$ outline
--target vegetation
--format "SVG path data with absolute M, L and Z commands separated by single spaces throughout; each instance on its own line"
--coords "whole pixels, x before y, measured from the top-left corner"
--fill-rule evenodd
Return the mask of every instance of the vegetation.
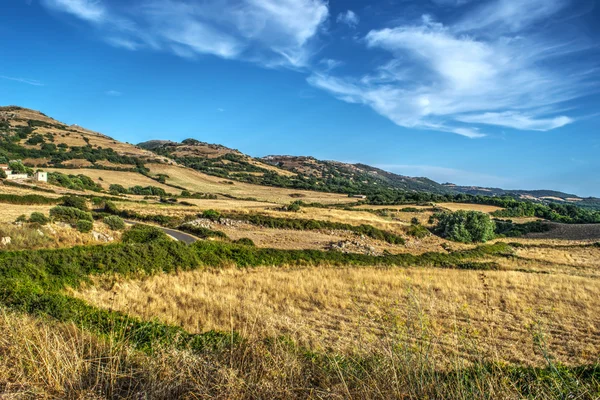
M 228 236 L 225 233 L 198 226 L 196 226 L 189 224 L 183 224 L 178 227 L 179 230 L 189 233 L 197 237 L 202 239 L 215 238 L 225 240 L 229 240 Z
M 464 243 L 485 242 L 494 238 L 495 224 L 487 214 L 475 211 L 457 211 L 453 213 L 442 213 L 434 214 L 433 219 L 438 221 L 434 229 L 437 234 L 447 239 Z
M 102 191 L 102 187 L 96 183 L 90 178 L 82 174 L 77 175 L 65 174 L 58 172 L 49 172 L 48 175 L 48 183 L 58 186 L 64 187 L 73 190 L 88 190 L 98 192 Z
M 57 221 L 60 221 L 72 224 L 76 224 L 79 220 L 84 220 L 92 222 L 93 218 L 91 213 L 83 211 L 78 208 L 62 206 L 56 206 L 50 210 L 50 217 Z
M 62 202 L 61 205 L 65 207 L 69 207 L 76 208 L 83 211 L 88 211 L 89 209 L 87 205 L 87 202 L 85 198 L 77 196 L 67 196 L 62 198 Z
M 116 231 L 121 230 L 125 228 L 125 224 L 123 220 L 119 217 L 117 216 L 111 215 L 103 218 L 102 221 L 112 230 Z
M 49 223 L 51 221 L 42 213 L 38 212 L 34 212 L 30 215 L 29 222 L 31 223 L 35 223 L 41 225 L 45 225 Z
M 84 233 L 88 233 L 92 231 L 93 227 L 93 222 L 88 220 L 82 220 L 84 219 L 77 221 L 76 226 L 77 230 L 80 232 Z
M 128 194 L 150 196 L 159 196 L 163 197 L 168 196 L 164 189 L 153 186 L 149 186 L 143 187 L 138 185 L 131 187 L 127 189 L 121 185 L 117 184 L 111 184 L 109 187 L 109 192 L 116 195 L 121 194 Z
M 62 199 L 52 198 L 47 197 L 39 195 L 30 194 L 26 195 L 22 195 L 8 194 L 0 193 L 0 203 L 5 203 L 27 205 L 47 205 L 56 204 L 62 201 Z
M 161 230 L 153 226 L 143 225 L 135 225 L 123 234 L 122 241 L 125 243 L 138 243 L 142 244 L 154 242 L 159 241 L 169 241 L 168 236 Z

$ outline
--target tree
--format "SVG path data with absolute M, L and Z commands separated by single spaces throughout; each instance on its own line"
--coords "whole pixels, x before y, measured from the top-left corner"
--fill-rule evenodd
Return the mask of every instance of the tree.
M 484 242 L 494 238 L 495 222 L 491 219 L 489 215 L 481 212 L 473 211 L 459 211 L 452 213 L 446 213 L 436 214 L 435 218 L 438 222 L 434 230 L 439 235 L 447 239 L 463 243 Z

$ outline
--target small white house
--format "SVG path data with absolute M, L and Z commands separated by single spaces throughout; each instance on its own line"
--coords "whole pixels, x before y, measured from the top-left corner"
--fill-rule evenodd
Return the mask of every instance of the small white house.
M 47 172 L 39 171 L 37 171 L 33 176 L 33 180 L 37 182 L 47 182 Z
M 24 180 L 29 178 L 27 174 L 15 174 L 11 172 L 13 171 L 8 170 L 7 172 L 6 170 L 7 179 L 10 180 Z

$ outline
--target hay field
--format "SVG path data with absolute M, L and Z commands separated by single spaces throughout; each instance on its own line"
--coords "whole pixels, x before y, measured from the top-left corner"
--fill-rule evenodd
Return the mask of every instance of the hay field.
M 83 169 L 71 169 L 47 168 L 44 170 L 51 172 L 60 172 L 64 174 L 69 174 L 76 175 L 81 174 L 90 177 L 97 183 L 107 190 L 111 184 L 119 184 L 127 188 L 138 185 L 143 186 L 154 186 L 164 189 L 167 193 L 180 194 L 180 190 L 160 183 L 156 181 L 138 173 L 132 172 L 115 171 L 81 168 Z M 98 179 L 102 177 L 102 181 Z
M 480 204 L 473 204 L 451 203 L 436 203 L 435 205 L 449 210 L 453 212 L 461 210 L 472 211 L 478 211 L 486 213 L 491 213 L 495 211 L 502 210 L 503 208 L 495 206 Z
M 48 216 L 50 209 L 55 205 L 26 205 L 8 204 L 0 203 L 1 210 L 0 215 L 0 223 L 10 223 L 15 221 L 17 217 L 24 214 L 27 216 L 34 212 L 40 212 Z
M 254 198 L 260 201 L 271 202 L 281 204 L 288 204 L 298 199 L 289 195 L 298 194 L 304 195 L 301 199 L 306 202 L 319 202 L 324 204 L 347 203 L 353 201 L 344 195 L 300 190 L 287 189 L 256 185 L 240 182 L 235 182 L 232 184 L 225 183 L 229 180 L 218 177 L 209 175 L 187 168 L 173 165 L 159 164 L 145 164 L 152 174 L 165 174 L 169 176 L 167 182 L 179 186 L 185 187 L 191 191 L 204 193 L 223 194 L 229 195 L 241 198 Z
M 448 357 L 455 356 L 468 360 L 479 354 L 508 362 L 530 365 L 544 365 L 544 355 L 535 350 L 534 340 L 543 338 L 549 352 L 559 362 L 570 364 L 596 363 L 600 349 L 600 288 L 597 280 L 573 276 L 534 274 L 511 271 L 485 272 L 432 269 L 326 268 L 290 269 L 282 268 L 259 268 L 247 270 L 234 269 L 188 272 L 129 281 L 109 279 L 79 292 L 78 296 L 98 306 L 124 311 L 148 319 L 155 318 L 181 326 L 193 332 L 202 332 L 212 329 L 228 331 L 234 329 L 251 338 L 286 335 L 311 348 L 344 351 L 368 351 L 379 345 L 383 337 L 395 337 L 399 340 L 409 337 L 417 343 L 426 338 L 435 342 L 431 357 L 439 357 L 441 366 Z

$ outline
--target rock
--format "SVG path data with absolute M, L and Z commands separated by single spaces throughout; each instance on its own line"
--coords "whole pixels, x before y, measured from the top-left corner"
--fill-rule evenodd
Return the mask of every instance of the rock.
M 55 234 L 57 233 L 56 230 L 49 225 L 46 225 L 42 228 L 46 230 L 51 234 Z
M 4 246 L 6 246 L 12 243 L 12 241 L 11 237 L 4 237 L 0 238 L 0 244 Z
M 104 234 L 100 232 L 94 231 L 92 231 L 92 238 L 93 236 L 94 240 L 104 242 L 110 242 L 114 241 L 114 237 L 110 236 L 111 235 Z
M 44 236 L 45 236 L 44 232 L 42 230 L 38 229 L 36 231 L 38 234 L 39 235 L 43 237 Z

